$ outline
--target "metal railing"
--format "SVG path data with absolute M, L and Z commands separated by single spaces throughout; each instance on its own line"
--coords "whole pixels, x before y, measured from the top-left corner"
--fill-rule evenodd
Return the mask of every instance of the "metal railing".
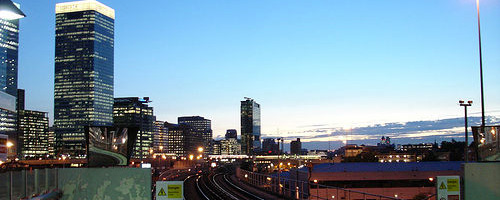
M 8 200 L 20 199 L 33 196 L 38 194 L 42 194 L 57 188 L 57 169 L 51 169 L 48 168 L 44 169 L 40 169 L 17 171 L 11 171 L 3 173 L 0 173 L 0 199 L 10 199 Z
M 252 172 L 240 169 L 237 173 L 237 177 L 241 180 L 253 186 L 280 196 L 282 196 L 287 199 L 296 199 L 303 200 L 301 199 L 335 200 L 339 199 L 344 200 L 359 199 L 368 200 L 366 199 L 383 200 L 398 200 L 398 198 L 368 193 L 359 191 L 336 187 L 323 185 L 316 183 L 280 177 L 280 178 L 271 175 Z

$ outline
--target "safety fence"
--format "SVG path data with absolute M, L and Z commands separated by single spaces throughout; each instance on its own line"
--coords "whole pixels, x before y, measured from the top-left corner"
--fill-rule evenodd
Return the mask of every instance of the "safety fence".
M 39 194 L 42 194 L 57 188 L 57 169 L 51 169 L 48 168 L 44 169 L 40 169 L 17 171 L 11 171 L 3 173 L 0 173 L 0 199 L 10 199 L 8 200 L 19 199 L 35 196 Z

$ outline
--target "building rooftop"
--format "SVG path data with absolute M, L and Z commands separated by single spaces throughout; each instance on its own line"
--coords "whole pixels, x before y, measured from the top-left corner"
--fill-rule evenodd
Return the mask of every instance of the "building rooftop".
M 312 172 L 384 172 L 407 171 L 460 171 L 461 167 L 462 161 L 451 161 L 449 162 L 403 162 L 381 163 L 376 162 L 370 163 L 327 163 L 315 165 Z M 307 168 L 302 168 L 301 170 L 307 171 Z

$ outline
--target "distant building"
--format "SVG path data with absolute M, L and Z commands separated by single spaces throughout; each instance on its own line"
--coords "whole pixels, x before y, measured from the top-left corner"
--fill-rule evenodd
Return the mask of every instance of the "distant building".
M 21 159 L 30 159 L 47 158 L 47 155 L 49 155 L 49 141 L 48 124 L 49 126 L 48 114 L 47 112 L 43 112 L 28 110 L 18 110 L 18 140 L 17 147 L 18 157 Z
M 55 138 L 54 129 L 53 127 L 49 127 L 48 132 L 48 146 L 49 158 L 55 158 L 56 154 L 55 149 Z
M 220 155 L 241 155 L 241 144 L 234 138 L 228 138 L 230 139 L 221 140 L 220 143 Z
M 16 97 L 1 91 L 0 92 L 0 134 L 8 137 L 8 142 L 12 143 L 14 146 L 7 148 L 9 157 L 17 156 L 17 149 L 18 137 L 16 129 L 17 129 L 17 124 L 16 101 Z M 5 139 L 7 137 L 1 136 Z M 5 150 L 0 150 L 1 152 Z
M 150 151 L 153 147 L 153 129 L 155 120 L 155 116 L 153 114 L 153 108 L 143 103 L 145 101 L 137 97 L 126 97 L 122 98 L 115 98 L 114 101 L 113 112 L 113 116 L 114 126 L 119 127 L 135 127 L 139 129 L 138 134 L 134 148 L 133 158 L 140 158 L 141 152 L 144 158 L 150 157 Z
M 379 159 L 377 160 L 380 162 L 418 162 L 422 161 L 422 155 L 418 155 L 410 153 L 399 153 L 393 152 L 391 153 L 385 153 L 375 154 L 375 157 Z
M 17 92 L 17 99 L 16 106 L 17 110 L 25 110 L 25 90 L 23 89 L 18 89 Z
M 419 144 L 409 144 L 399 145 L 398 148 L 399 151 L 408 152 L 419 152 L 432 151 L 435 147 L 435 145 L 431 143 L 421 143 Z
M 166 121 L 165 125 L 168 131 L 167 134 L 167 153 L 172 153 L 178 156 L 184 156 L 186 157 L 192 154 L 198 154 L 198 148 L 202 146 L 204 141 L 202 137 L 198 134 L 191 131 L 192 129 L 189 125 L 185 124 L 171 124 Z
M 232 138 L 237 139 L 237 130 L 233 129 L 229 129 L 226 131 L 225 138 L 226 139 Z
M 203 139 L 203 146 L 205 150 L 205 152 L 210 152 L 210 144 L 213 139 L 212 137 L 211 120 L 198 116 L 187 116 L 183 117 L 178 117 L 178 124 L 185 124 L 190 126 L 192 134 L 196 134 L 202 137 Z
M 344 157 L 354 157 L 362 153 L 363 152 L 363 148 L 362 146 L 358 146 L 354 144 L 349 144 L 345 146 L 345 152 Z
M 245 98 L 245 101 L 241 101 L 241 138 L 242 154 L 249 155 L 254 155 L 254 153 L 261 151 L 261 126 L 260 105 L 250 98 Z
M 153 133 L 153 153 L 156 154 L 162 154 L 167 153 L 168 134 L 168 130 L 165 126 L 165 122 L 161 121 L 156 121 L 154 122 Z
M 0 134 L 0 164 L 6 162 L 8 157 L 8 146 L 7 144 L 8 140 L 8 136 L 4 134 Z
M 222 155 L 222 140 L 216 140 L 212 141 L 212 146 L 213 152 L 212 150 L 212 155 Z
M 293 155 L 300 155 L 302 154 L 301 149 L 302 151 L 302 145 L 300 139 L 301 138 L 297 138 L 295 141 L 291 141 L 290 146 L 290 154 Z
M 57 154 L 68 154 L 73 157 L 80 158 L 86 158 L 86 147 L 85 126 L 113 126 L 114 60 L 114 26 L 115 10 L 97 1 L 74 1 L 56 4 L 55 15 L 56 24 L 55 29 L 55 54 L 54 109 L 54 123 L 56 139 Z
M 276 143 L 274 138 L 265 138 L 262 143 L 262 154 L 273 155 L 277 155 L 279 152 L 279 145 Z

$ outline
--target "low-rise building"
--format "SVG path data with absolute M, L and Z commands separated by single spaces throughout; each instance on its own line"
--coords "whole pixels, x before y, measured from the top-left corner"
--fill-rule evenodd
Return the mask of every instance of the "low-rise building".
M 316 165 L 312 168 L 309 181 L 323 185 L 343 188 L 351 190 L 390 197 L 396 197 L 402 199 L 412 199 L 418 195 L 427 195 L 434 194 L 436 189 L 436 176 L 443 176 L 460 175 L 461 171 L 461 164 L 464 162 L 457 161 L 453 162 L 418 162 L 362 163 L 325 163 Z M 326 188 L 319 188 L 311 187 L 310 194 L 319 194 L 321 198 L 329 198 L 333 195 L 338 199 L 347 198 L 346 194 L 334 194 L 331 188 L 329 192 Z M 364 198 L 362 193 L 351 193 L 348 199 L 362 199 Z M 308 172 L 307 166 L 298 170 L 304 172 Z

